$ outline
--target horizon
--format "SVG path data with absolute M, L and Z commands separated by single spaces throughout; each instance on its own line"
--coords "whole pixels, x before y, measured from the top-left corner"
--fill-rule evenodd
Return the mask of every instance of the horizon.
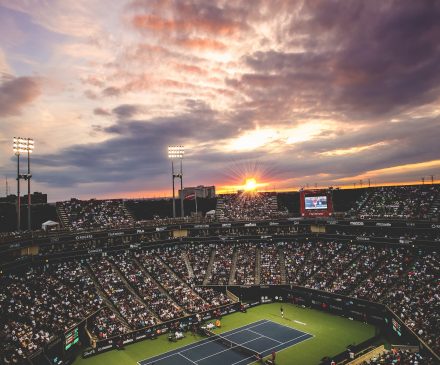
M 9 190 L 14 194 L 17 163 L 11 146 L 14 135 L 35 139 L 35 149 L 31 158 L 32 190 L 47 193 L 51 202 L 68 200 L 72 195 L 84 199 L 138 199 L 171 194 L 171 165 L 167 155 L 167 146 L 185 145 L 183 186 L 214 185 L 219 193 L 239 188 L 248 179 L 255 179 L 259 190 L 294 191 L 302 186 L 349 187 L 371 180 L 373 186 L 420 184 L 423 176 L 427 185 L 440 179 L 440 87 L 440 24 L 440 3 L 423 0 L 415 2 L 387 1 L 284 1 L 226 2 L 218 0 L 163 1 L 159 0 L 122 0 L 109 6 L 102 0 L 50 1 L 0 0 L 0 174 L 9 180 Z M 23 157 L 21 173 L 25 171 L 27 160 Z
M 356 184 L 356 186 L 351 185 L 337 186 L 332 186 L 332 190 L 349 190 L 364 189 L 384 187 L 394 187 L 417 186 L 431 186 L 440 185 L 440 181 L 433 180 L 433 182 L 429 181 L 425 181 L 425 183 L 417 182 L 388 183 L 382 184 L 371 184 L 369 187 L 367 184 L 361 185 Z M 82 201 L 95 200 L 171 200 L 172 196 L 162 195 L 164 196 L 138 197 L 92 197 L 86 198 L 76 197 L 72 197 L 63 200 L 51 201 L 48 194 L 48 204 L 53 204 L 59 202 L 75 199 Z M 301 189 L 293 189 L 279 190 L 255 190 L 255 193 L 299 193 Z M 216 196 L 221 195 L 234 195 L 240 193 L 247 193 L 244 191 L 238 191 L 233 192 L 230 190 L 220 190 L 218 193 L 216 190 Z M 323 190 L 330 189 L 330 187 L 318 186 L 312 186 L 306 187 L 305 185 L 304 190 Z M 15 196 L 17 195 L 12 193 L 7 196 Z M 176 197 L 176 201 L 181 198 Z M 44 194 L 46 192 L 38 192 Z M 205 198 L 197 198 L 201 200 Z M 32 194 L 37 192 L 35 190 Z

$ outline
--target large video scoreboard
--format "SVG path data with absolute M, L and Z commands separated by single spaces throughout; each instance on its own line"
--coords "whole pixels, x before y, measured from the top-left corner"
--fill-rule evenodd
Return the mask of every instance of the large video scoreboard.
M 333 215 L 333 208 L 331 192 L 327 190 L 323 189 L 317 189 L 313 190 L 304 190 L 300 191 L 300 204 L 301 216 L 306 217 L 327 217 Z
M 78 327 L 76 327 L 74 328 L 65 334 L 65 350 L 69 350 L 72 346 L 79 342 L 79 331 Z

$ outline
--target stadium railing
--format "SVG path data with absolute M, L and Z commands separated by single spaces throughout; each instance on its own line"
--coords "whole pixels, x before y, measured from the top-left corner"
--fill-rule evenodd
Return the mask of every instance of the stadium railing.
M 199 315 L 203 321 L 215 318 L 215 313 L 219 313 L 221 316 L 239 311 L 240 307 L 240 303 L 235 303 L 222 306 L 221 306 L 196 314 L 160 323 L 160 324 L 129 332 L 122 335 L 117 335 L 104 340 L 96 341 L 96 348 L 88 348 L 83 351 L 82 356 L 84 358 L 90 357 L 113 349 L 121 338 L 124 345 L 137 342 L 143 340 L 154 337 L 167 332 L 176 325 L 179 326 L 181 323 L 187 326 L 196 322 Z
M 359 365 L 364 363 L 364 361 L 368 361 L 377 356 L 381 355 L 385 352 L 385 348 L 383 344 L 380 346 L 375 348 L 365 353 L 362 352 L 355 354 L 355 359 L 351 361 L 343 361 L 338 363 L 337 365 Z

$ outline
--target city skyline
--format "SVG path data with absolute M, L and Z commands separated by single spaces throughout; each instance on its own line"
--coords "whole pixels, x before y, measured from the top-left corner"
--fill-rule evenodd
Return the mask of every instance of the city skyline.
M 371 179 L 374 185 L 430 181 L 430 175 L 440 176 L 440 103 L 440 46 L 440 3 L 435 1 L 235 1 L 132 0 L 112 2 L 111 6 L 102 0 L 54 1 L 0 1 L 0 172 L 8 177 L 11 193 L 15 193 L 14 182 L 16 165 L 12 147 L 13 135 L 35 139 L 35 150 L 32 156 L 32 191 L 48 192 L 50 201 L 78 198 L 125 198 L 171 196 L 170 163 L 166 155 L 168 145 L 185 145 L 184 186 L 215 185 L 220 192 L 245 184 L 246 178 L 253 178 L 269 190 L 294 190 L 306 185 L 351 187 Z

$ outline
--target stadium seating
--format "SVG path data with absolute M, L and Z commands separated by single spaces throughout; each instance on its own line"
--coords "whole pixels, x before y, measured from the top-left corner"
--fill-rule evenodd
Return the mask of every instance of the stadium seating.
M 288 212 L 285 210 L 278 210 L 277 194 L 269 193 L 263 193 L 255 194 L 243 192 L 243 193 L 220 195 L 217 201 L 216 216 L 221 220 L 251 220 L 277 218 L 287 216 Z
M 281 284 L 280 256 L 278 246 L 268 244 L 262 247 L 260 256 L 261 258 L 260 283 L 265 284 Z
M 143 271 L 129 255 L 125 254 L 123 255 L 118 255 L 113 258 L 113 262 L 114 262 L 133 288 L 135 289 L 142 299 L 148 306 L 162 321 L 166 321 L 184 316 L 183 310 L 164 293 L 150 276 Z
M 372 300 L 386 304 L 418 335 L 435 351 L 440 351 L 439 281 L 440 273 L 440 257 L 437 251 L 421 248 L 380 246 L 302 239 L 287 243 L 237 243 L 230 245 L 220 242 L 208 245 L 175 245 L 130 253 L 117 254 L 81 261 L 69 261 L 36 267 L 20 273 L 6 275 L 0 278 L 1 287 L 5 288 L 0 294 L 1 331 L 0 336 L 2 354 L 9 359 L 22 359 L 51 339 L 93 313 L 88 326 L 91 336 L 102 339 L 172 319 L 214 308 L 232 302 L 225 295 L 199 285 L 205 278 L 209 261 L 213 256 L 211 283 L 226 283 L 232 278 L 235 284 L 246 285 L 255 283 L 257 277 L 261 285 L 280 284 L 284 269 L 287 283 Z M 281 256 L 285 265 L 281 265 Z
M 153 325 L 157 323 L 156 319 L 146 307 L 130 290 L 125 284 L 122 279 L 118 274 L 115 268 L 111 263 L 111 261 L 105 258 L 102 258 L 98 260 L 91 260 L 89 264 L 101 287 L 111 302 L 127 322 L 131 329 L 137 329 Z
M 256 249 L 255 245 L 248 243 L 237 247 L 237 262 L 234 281 L 234 284 L 251 285 L 255 283 L 256 270 Z
M 418 353 L 414 353 L 409 351 L 401 350 L 391 350 L 393 351 L 388 351 L 381 355 L 367 362 L 363 362 L 363 365 L 430 365 L 435 364 Z
M 97 229 L 109 229 L 113 228 L 133 226 L 134 222 L 133 218 L 124 206 L 122 200 L 94 200 L 83 201 L 76 199 L 71 199 L 73 200 L 58 203 L 58 208 L 61 218 L 65 215 L 66 223 L 68 227 L 74 230 Z
M 440 195 L 440 190 L 438 185 L 418 185 L 416 186 L 400 186 L 382 187 L 369 189 L 360 197 L 355 206 L 348 212 L 349 216 L 355 213 L 362 218 L 369 219 L 377 218 L 398 219 L 427 219 L 433 217 L 438 217 L 440 213 L 433 205 Z
M 77 263 L 63 263 L 44 268 L 30 269 L 19 275 L 15 274 L 10 274 L 1 278 L 0 309 L 0 348 L 5 357 L 13 362 L 15 358 L 19 363 L 24 358 L 49 342 L 51 338 L 60 334 L 99 308 L 102 302 L 91 280 L 86 276 L 83 268 Z
M 89 326 L 91 332 L 97 340 L 101 340 L 129 332 L 129 328 L 122 322 L 116 317 L 115 313 L 108 308 L 104 307 L 94 316 L 92 317 L 91 322 Z

